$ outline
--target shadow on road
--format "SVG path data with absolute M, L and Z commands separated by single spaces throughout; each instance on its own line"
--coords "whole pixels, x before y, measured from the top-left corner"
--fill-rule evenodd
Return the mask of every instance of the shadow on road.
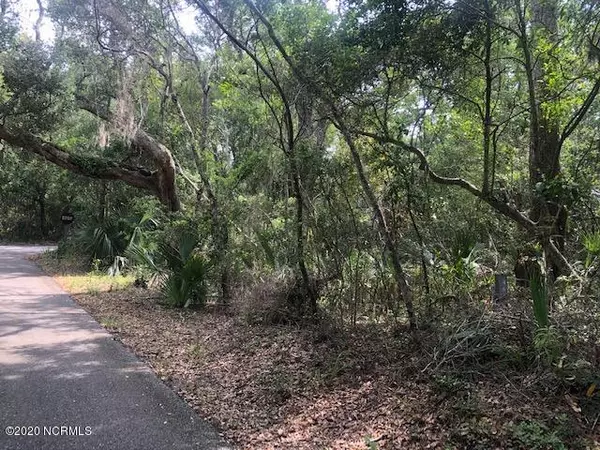
M 44 277 L 35 265 L 23 257 L 31 252 L 30 248 L 0 247 L 0 449 L 21 450 L 146 449 L 228 449 L 219 435 L 156 377 L 150 369 L 114 339 L 48 277 Z M 12 426 L 30 426 L 37 436 L 8 436 L 3 430 Z M 65 427 L 79 435 L 43 435 L 45 427 Z

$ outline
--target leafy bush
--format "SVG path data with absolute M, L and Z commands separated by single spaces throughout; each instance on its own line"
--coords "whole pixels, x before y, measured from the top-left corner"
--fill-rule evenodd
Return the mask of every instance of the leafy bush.
M 170 272 L 161 285 L 162 290 L 172 307 L 179 307 L 200 306 L 205 304 L 206 300 L 206 278 L 208 269 L 208 265 L 205 259 L 199 255 L 187 255 L 172 253 L 176 257 L 170 261 L 169 268 Z
M 170 306 L 177 307 L 203 306 L 206 302 L 207 290 L 206 284 L 209 268 L 209 262 L 197 249 L 199 242 L 197 237 L 189 233 L 183 233 L 173 242 L 160 242 L 155 251 L 151 252 L 139 245 L 133 243 L 128 250 L 128 255 L 135 261 L 149 269 L 155 279 L 159 280 L 160 287 Z
M 561 338 L 561 336 L 555 328 L 550 326 L 551 327 L 543 327 L 536 330 L 533 343 L 537 353 L 546 363 L 550 364 L 553 362 L 558 360 L 564 347 Z
M 583 243 L 585 249 L 587 253 L 586 257 L 585 266 L 590 267 L 596 258 L 600 257 L 600 231 L 595 233 L 591 233 L 584 236 Z
M 108 273 L 113 276 L 119 274 L 124 270 L 128 263 L 125 255 L 131 246 L 150 247 L 146 236 L 150 230 L 154 229 L 158 224 L 149 212 L 140 217 L 136 216 L 118 218 L 108 217 L 101 221 L 90 221 L 82 225 L 76 232 L 71 242 L 63 242 L 58 248 L 64 253 L 71 253 L 82 254 L 97 271 L 108 268 Z
M 128 240 L 122 222 L 111 218 L 108 218 L 101 222 L 89 222 L 77 230 L 74 240 L 77 246 L 90 261 L 99 260 L 103 262 L 111 261 L 117 256 L 122 255 L 127 246 Z
M 449 288 L 452 293 L 461 298 L 470 297 L 472 292 L 477 287 L 477 275 L 480 268 L 479 260 L 482 248 L 477 242 L 475 236 L 466 231 L 458 231 L 454 236 L 449 250 L 444 250 L 445 255 L 444 259 L 445 263 L 440 266 L 440 277 L 443 287 L 442 291 L 447 292 Z

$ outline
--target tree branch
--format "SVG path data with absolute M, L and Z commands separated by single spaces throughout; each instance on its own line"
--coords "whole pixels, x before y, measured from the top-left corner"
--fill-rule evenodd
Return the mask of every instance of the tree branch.
M 563 132 L 560 137 L 560 145 L 562 145 L 567 138 L 574 132 L 589 110 L 598 94 L 600 91 L 600 78 L 598 78 L 579 109 L 577 111 L 571 118 L 567 124 Z
M 177 168 L 171 151 L 165 146 L 143 130 L 138 128 L 132 138 L 132 145 L 148 156 L 153 161 L 157 168 L 156 175 L 156 183 L 155 192 L 161 201 L 173 211 L 179 210 L 181 206 L 176 189 L 176 178 Z M 114 119 L 111 113 L 107 110 L 81 96 L 76 96 L 78 106 L 82 109 L 109 123 L 114 123 Z
M 120 180 L 132 186 L 157 193 L 157 173 L 140 168 L 136 168 L 94 157 L 88 156 L 84 157 L 72 154 L 49 142 L 43 140 L 23 130 L 12 130 L 5 126 L 0 126 L 0 139 L 10 145 L 38 155 L 58 166 L 77 174 L 92 178 L 110 180 Z
M 461 178 L 451 177 L 446 177 L 439 175 L 430 168 L 428 160 L 423 151 L 400 140 L 385 136 L 381 136 L 371 132 L 354 130 L 353 133 L 363 136 L 368 137 L 382 144 L 392 144 L 414 155 L 419 159 L 420 165 L 420 169 L 425 171 L 429 178 L 437 184 L 460 187 L 485 202 L 497 211 L 506 216 L 512 219 L 529 231 L 534 231 L 536 227 L 536 223 L 516 208 L 495 198 L 491 193 L 487 194 L 468 181 Z

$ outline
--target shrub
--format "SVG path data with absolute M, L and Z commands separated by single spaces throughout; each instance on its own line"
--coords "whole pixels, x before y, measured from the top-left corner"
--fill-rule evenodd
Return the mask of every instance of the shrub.
M 61 242 L 59 249 L 59 254 L 75 254 L 84 256 L 90 264 L 94 265 L 96 271 L 108 268 L 109 275 L 117 276 L 124 270 L 128 263 L 124 255 L 131 246 L 150 247 L 145 234 L 157 227 L 157 222 L 149 212 L 144 215 L 118 218 L 108 217 L 100 221 L 95 220 L 84 223 L 78 228 L 70 242 Z
M 103 262 L 112 261 L 115 256 L 122 255 L 127 245 L 127 240 L 124 231 L 117 220 L 107 219 L 101 222 L 91 222 L 84 225 L 76 231 L 75 242 L 84 254 L 91 261 L 96 259 Z
M 550 364 L 559 359 L 564 348 L 561 335 L 559 333 L 555 328 L 550 326 L 551 327 L 544 327 L 538 328 L 535 332 L 533 343 L 537 353 L 544 362 Z
M 513 438 L 525 448 L 533 450 L 544 450 L 548 449 L 557 450 L 565 450 L 567 448 L 558 435 L 557 431 L 550 431 L 547 426 L 534 420 L 529 421 L 523 421 L 513 427 L 512 432 Z
M 280 272 L 262 276 L 258 280 L 238 294 L 237 298 L 242 299 L 237 306 L 238 311 L 247 323 L 254 324 L 262 323 L 265 324 L 273 324 L 288 323 L 293 321 L 294 317 L 288 306 L 288 296 L 294 285 L 294 275 L 289 271 L 278 271 Z
M 206 282 L 210 265 L 207 259 L 198 250 L 199 239 L 191 233 L 183 233 L 173 242 L 160 242 L 155 251 L 151 252 L 136 244 L 132 244 L 127 252 L 131 259 L 144 266 L 152 273 L 153 278 L 158 279 L 161 290 L 170 306 L 177 307 L 203 306 L 206 302 L 207 290 Z
M 161 284 L 161 289 L 171 306 L 178 307 L 203 306 L 206 302 L 206 281 L 208 269 L 208 264 L 204 257 L 198 254 L 182 254 L 173 253 L 174 259 L 169 260 L 167 271 L 167 276 Z
M 590 267 L 593 263 L 596 258 L 600 257 L 600 231 L 595 233 L 591 233 L 584 236 L 583 243 L 585 249 L 587 253 L 586 257 L 585 266 Z

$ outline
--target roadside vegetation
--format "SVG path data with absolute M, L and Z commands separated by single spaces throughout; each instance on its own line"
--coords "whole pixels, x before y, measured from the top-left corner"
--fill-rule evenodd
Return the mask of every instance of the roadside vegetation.
M 52 0 L 37 2 L 39 16 L 27 35 L 18 0 L 0 4 L 0 208 L 0 240 L 58 242 L 58 248 L 38 260 L 99 322 L 132 349 L 237 446 L 249 449 L 491 449 L 592 449 L 600 447 L 600 106 L 600 2 L 574 1 L 427 0 L 418 2 L 377 0 L 308 1 Z M 43 33 L 53 23 L 55 34 Z
M 120 274 L 119 276 L 110 275 L 104 270 L 100 270 L 98 262 L 95 262 L 95 267 L 90 267 L 82 257 L 70 257 L 66 258 L 59 255 L 56 252 L 48 251 L 41 255 L 37 255 L 33 258 L 43 269 L 47 273 L 53 276 L 58 283 L 67 291 L 72 294 L 98 294 L 102 292 L 108 292 L 125 289 L 133 284 L 136 279 L 131 275 Z
M 400 448 L 481 449 L 596 449 L 598 436 L 595 421 L 600 407 L 596 392 L 597 370 L 570 344 L 566 342 L 558 329 L 551 336 L 535 332 L 529 297 L 512 297 L 513 307 L 495 311 L 486 308 L 455 311 L 443 326 L 410 332 L 384 322 L 364 320 L 353 326 L 342 326 L 328 317 L 312 323 L 281 324 L 257 319 L 264 308 L 249 314 L 251 307 L 223 309 L 211 301 L 200 309 L 181 309 L 170 306 L 158 288 L 130 287 L 126 289 L 73 293 L 76 300 L 125 345 L 148 363 L 157 375 L 221 431 L 237 448 L 252 449 L 290 448 L 299 449 L 396 449 Z M 266 300 L 264 286 L 258 291 L 244 292 L 242 303 L 254 305 Z M 56 260 L 45 258 L 44 266 L 52 267 Z M 520 316 L 520 326 L 510 320 Z

